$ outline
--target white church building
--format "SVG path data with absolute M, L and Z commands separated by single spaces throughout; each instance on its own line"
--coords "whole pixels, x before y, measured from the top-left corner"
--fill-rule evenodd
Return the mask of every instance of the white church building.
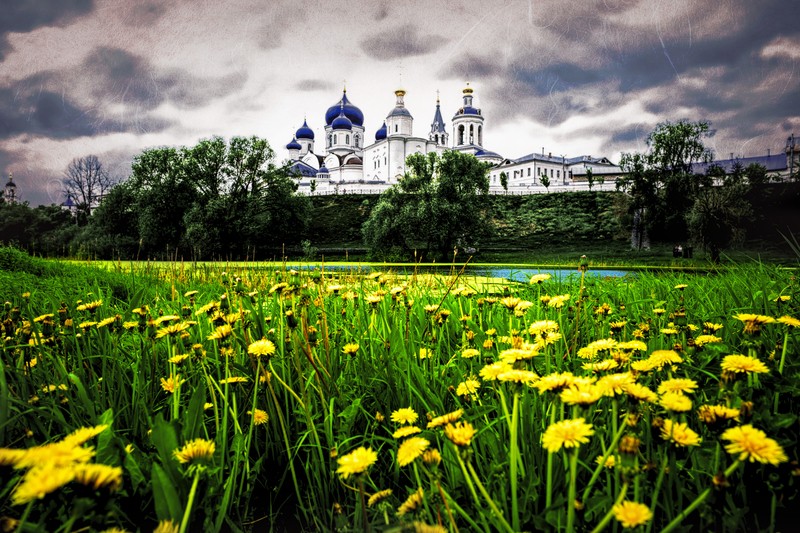
M 619 173 L 619 168 L 606 159 L 587 156 L 572 158 L 546 156 L 542 154 L 530 154 L 518 159 L 509 159 L 484 148 L 485 119 L 480 109 L 473 106 L 474 90 L 468 83 L 462 92 L 463 103 L 451 119 L 452 138 L 444 121 L 438 97 L 427 137 L 415 136 L 413 130 L 414 117 L 404 104 L 405 90 L 395 90 L 396 101 L 372 139 L 367 139 L 362 111 L 349 100 L 345 88 L 340 100 L 326 110 L 324 132 L 324 151 L 315 152 L 315 135 L 306 120 L 286 146 L 291 174 L 298 180 L 301 194 L 347 193 L 379 193 L 397 182 L 406 173 L 405 158 L 415 153 L 442 152 L 449 149 L 469 153 L 493 166 L 489 172 L 491 191 L 496 192 L 515 190 L 522 192 L 534 186 L 544 191 L 541 176 L 549 175 L 549 187 L 572 184 L 573 177 L 591 167 L 602 172 Z M 507 187 L 501 187 L 500 174 L 505 172 Z

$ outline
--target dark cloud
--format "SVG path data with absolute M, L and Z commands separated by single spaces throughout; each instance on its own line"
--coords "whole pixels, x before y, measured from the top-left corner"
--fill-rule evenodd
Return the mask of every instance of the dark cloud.
M 294 25 L 302 25 L 307 20 L 308 16 L 307 12 L 303 10 L 301 5 L 295 3 L 283 4 L 277 4 L 271 1 L 264 10 L 260 13 L 258 18 L 264 21 L 259 29 L 256 38 L 256 42 L 260 49 L 269 50 L 280 48 L 284 42 L 284 38 L 288 32 L 292 31 Z
M 444 78 L 476 81 L 490 79 L 504 74 L 504 69 L 497 61 L 487 57 L 478 56 L 471 53 L 468 53 L 457 59 L 446 67 L 440 70 L 439 75 Z
M 40 27 L 53 26 L 64 26 L 76 18 L 91 12 L 93 8 L 93 0 L 7 0 L 2 3 L 0 21 L 0 61 L 11 48 L 8 38 L 8 33 L 26 33 Z
M 32 87 L 23 82 L 19 86 L 10 88 L 0 88 L 0 138 L 8 138 L 21 134 L 50 137 L 58 139 L 79 137 L 100 133 L 96 125 L 96 119 L 89 110 L 82 109 L 64 95 L 39 87 Z
M 167 100 L 180 108 L 195 108 L 205 104 L 215 97 L 223 96 L 243 86 L 247 78 L 243 72 L 235 73 L 213 79 L 200 79 L 187 71 L 177 69 L 159 70 L 144 58 L 118 48 L 101 47 L 94 50 L 83 63 L 83 71 L 91 74 L 92 93 L 100 101 L 123 103 L 138 110 L 153 110 Z
M 318 79 L 304 79 L 297 82 L 293 87 L 297 90 L 306 92 L 315 91 L 325 91 L 330 92 L 335 89 L 335 85 L 328 80 Z
M 166 13 L 166 5 L 155 2 L 144 2 L 142 3 L 134 3 L 130 8 L 130 12 L 126 19 L 127 24 L 131 26 L 140 26 L 138 25 L 149 26 L 154 24 Z
M 388 5 L 382 4 L 378 6 L 378 7 L 376 12 L 374 16 L 374 20 L 379 22 L 387 18 L 389 14 L 389 9 Z
M 421 35 L 416 26 L 409 24 L 404 24 L 365 38 L 361 40 L 360 45 L 362 51 L 372 58 L 384 61 L 399 58 L 423 55 L 434 51 L 446 44 L 447 40 L 436 34 Z

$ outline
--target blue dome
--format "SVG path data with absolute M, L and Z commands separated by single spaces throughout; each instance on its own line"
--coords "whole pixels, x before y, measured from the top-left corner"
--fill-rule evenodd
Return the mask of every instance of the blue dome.
M 409 111 L 404 107 L 395 107 L 387 116 L 387 118 L 395 116 L 406 116 L 412 118 L 413 118 Z
M 330 124 L 333 130 L 351 130 L 353 125 L 351 121 L 345 114 L 343 108 L 341 108 L 340 113 Z
M 301 150 L 302 146 L 297 142 L 296 138 L 293 138 L 291 142 L 286 145 L 286 149 L 289 150 Z
M 455 116 L 462 115 L 480 115 L 480 110 L 471 106 L 464 106 L 457 111 Z
M 317 172 L 318 176 L 320 174 L 329 174 L 329 170 L 323 165 L 324 166 L 321 166 Z
M 386 139 L 387 135 L 387 127 L 385 122 L 384 122 L 381 128 L 376 132 L 375 137 L 375 141 L 378 141 Z
M 297 130 L 296 135 L 295 134 L 296 139 L 307 139 L 314 140 L 314 133 L 312 129 L 308 127 L 306 119 L 303 125 L 303 126 Z
M 343 110 L 346 117 L 354 124 L 358 126 L 363 126 L 364 117 L 362 111 L 348 100 L 345 91 L 339 102 L 328 108 L 325 116 L 326 124 L 332 126 L 332 122 L 336 119 L 342 110 Z

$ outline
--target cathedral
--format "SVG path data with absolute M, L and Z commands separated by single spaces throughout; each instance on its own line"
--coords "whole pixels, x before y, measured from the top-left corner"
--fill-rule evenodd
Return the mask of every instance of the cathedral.
M 427 138 L 413 136 L 413 116 L 404 104 L 405 90 L 395 90 L 396 101 L 372 139 L 368 139 L 364 126 L 364 116 L 361 110 L 349 100 L 345 89 L 340 100 L 329 108 L 325 115 L 324 151 L 318 154 L 315 150 L 315 135 L 306 120 L 287 145 L 291 173 L 299 180 L 300 192 L 327 191 L 381 191 L 394 184 L 404 175 L 406 158 L 415 153 L 441 152 L 451 149 L 473 154 L 479 159 L 497 165 L 504 161 L 500 155 L 483 148 L 484 134 L 484 118 L 480 109 L 473 106 L 473 88 L 468 85 L 463 89 L 463 104 L 452 118 L 452 146 L 442 114 L 438 97 Z

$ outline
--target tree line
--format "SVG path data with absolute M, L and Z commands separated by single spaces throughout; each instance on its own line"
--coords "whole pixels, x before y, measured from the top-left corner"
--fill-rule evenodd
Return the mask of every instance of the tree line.
M 312 248 L 314 227 L 321 227 L 310 198 L 298 193 L 298 185 L 287 166 L 278 165 L 267 141 L 256 137 L 212 138 L 188 147 L 160 147 L 145 150 L 134 158 L 129 177 L 120 183 L 110 178 L 94 155 L 73 161 L 64 173 L 64 194 L 71 199 L 72 208 L 0 204 L 0 240 L 41 254 L 123 259 L 270 259 L 282 257 L 283 246 Z M 743 239 L 742 223 L 753 214 L 748 197 L 752 190 L 770 181 L 765 167 L 735 165 L 731 172 L 710 165 L 704 173 L 695 172 L 696 164 L 711 161 L 713 155 L 703 142 L 712 132 L 707 121 L 660 123 L 647 138 L 646 152 L 622 154 L 621 163 L 626 175 L 616 182 L 621 195 L 615 215 L 629 230 L 633 247 L 646 247 L 650 241 L 697 244 L 718 258 L 720 250 Z M 417 254 L 433 260 L 449 257 L 455 249 L 476 249 L 491 242 L 499 229 L 490 212 L 488 165 L 469 154 L 449 151 L 409 156 L 405 177 L 364 208 L 369 212 L 359 220 L 361 240 L 373 259 L 410 260 Z M 571 216 L 567 211 L 552 216 Z

